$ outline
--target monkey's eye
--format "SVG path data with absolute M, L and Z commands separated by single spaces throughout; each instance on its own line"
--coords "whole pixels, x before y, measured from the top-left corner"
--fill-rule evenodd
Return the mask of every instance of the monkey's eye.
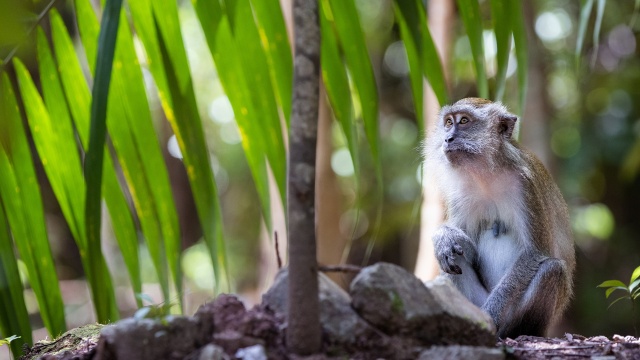
M 445 127 L 449 128 L 450 127 L 453 125 L 453 120 L 451 118 L 447 118 L 445 122 Z
M 466 117 L 462 117 L 460 120 L 460 124 L 465 124 L 469 122 L 469 119 Z

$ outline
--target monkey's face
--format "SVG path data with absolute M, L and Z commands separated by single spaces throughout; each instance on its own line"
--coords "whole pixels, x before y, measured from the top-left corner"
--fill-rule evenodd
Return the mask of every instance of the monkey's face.
M 493 163 L 493 158 L 501 146 L 503 142 L 511 140 L 511 136 L 517 117 L 507 112 L 501 104 L 492 102 L 488 100 L 475 98 L 468 98 L 459 101 L 452 105 L 443 107 L 440 114 L 439 123 L 437 127 L 436 140 L 440 141 L 439 147 L 444 154 L 449 163 L 455 166 L 463 166 L 470 163 L 477 167 Z
M 470 160 L 482 152 L 480 145 L 482 139 L 477 135 L 485 132 L 484 125 L 482 119 L 476 119 L 473 115 L 463 111 L 453 111 L 443 115 L 441 125 L 443 133 L 441 148 L 448 160 L 453 164 L 460 164 L 466 160 Z

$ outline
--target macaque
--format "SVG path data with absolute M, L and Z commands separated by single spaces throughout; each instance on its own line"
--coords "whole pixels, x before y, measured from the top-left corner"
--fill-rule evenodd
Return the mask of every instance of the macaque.
M 489 314 L 494 321 L 500 338 L 528 335 L 544 336 L 550 327 L 562 314 L 572 296 L 573 273 L 575 268 L 575 252 L 567 206 L 557 186 L 541 162 L 530 152 L 520 147 L 512 136 L 518 118 L 509 112 L 502 104 L 479 98 L 466 98 L 441 109 L 435 129 L 425 143 L 426 174 L 433 177 L 445 202 L 445 222 L 433 236 L 435 252 L 443 276 L 447 276 L 469 300 Z

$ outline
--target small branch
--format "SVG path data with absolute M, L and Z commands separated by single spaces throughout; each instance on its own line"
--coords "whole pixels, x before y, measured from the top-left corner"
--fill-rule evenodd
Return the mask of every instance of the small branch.
M 359 273 L 362 269 L 362 267 L 354 265 L 350 265 L 346 264 L 348 265 L 320 265 L 318 269 L 319 271 L 324 272 L 333 272 L 354 273 Z
M 48 13 L 53 7 L 58 0 L 51 0 L 38 16 L 36 20 L 27 31 L 23 39 L 16 45 L 14 47 L 2 61 L 0 64 L 0 72 L 4 71 L 7 65 L 12 59 L 15 55 L 20 47 L 23 45 L 30 35 L 36 28 Z

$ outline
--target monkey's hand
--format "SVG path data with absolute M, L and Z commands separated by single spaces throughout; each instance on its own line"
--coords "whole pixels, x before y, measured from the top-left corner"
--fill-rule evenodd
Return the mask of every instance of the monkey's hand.
M 462 269 L 456 262 L 456 257 L 465 255 L 468 260 L 472 259 L 475 253 L 472 241 L 467 234 L 466 234 L 459 228 L 447 225 L 442 225 L 436 232 L 433 237 L 434 248 L 436 257 L 442 270 L 450 274 L 462 274 Z M 466 261 L 463 256 L 462 261 Z

